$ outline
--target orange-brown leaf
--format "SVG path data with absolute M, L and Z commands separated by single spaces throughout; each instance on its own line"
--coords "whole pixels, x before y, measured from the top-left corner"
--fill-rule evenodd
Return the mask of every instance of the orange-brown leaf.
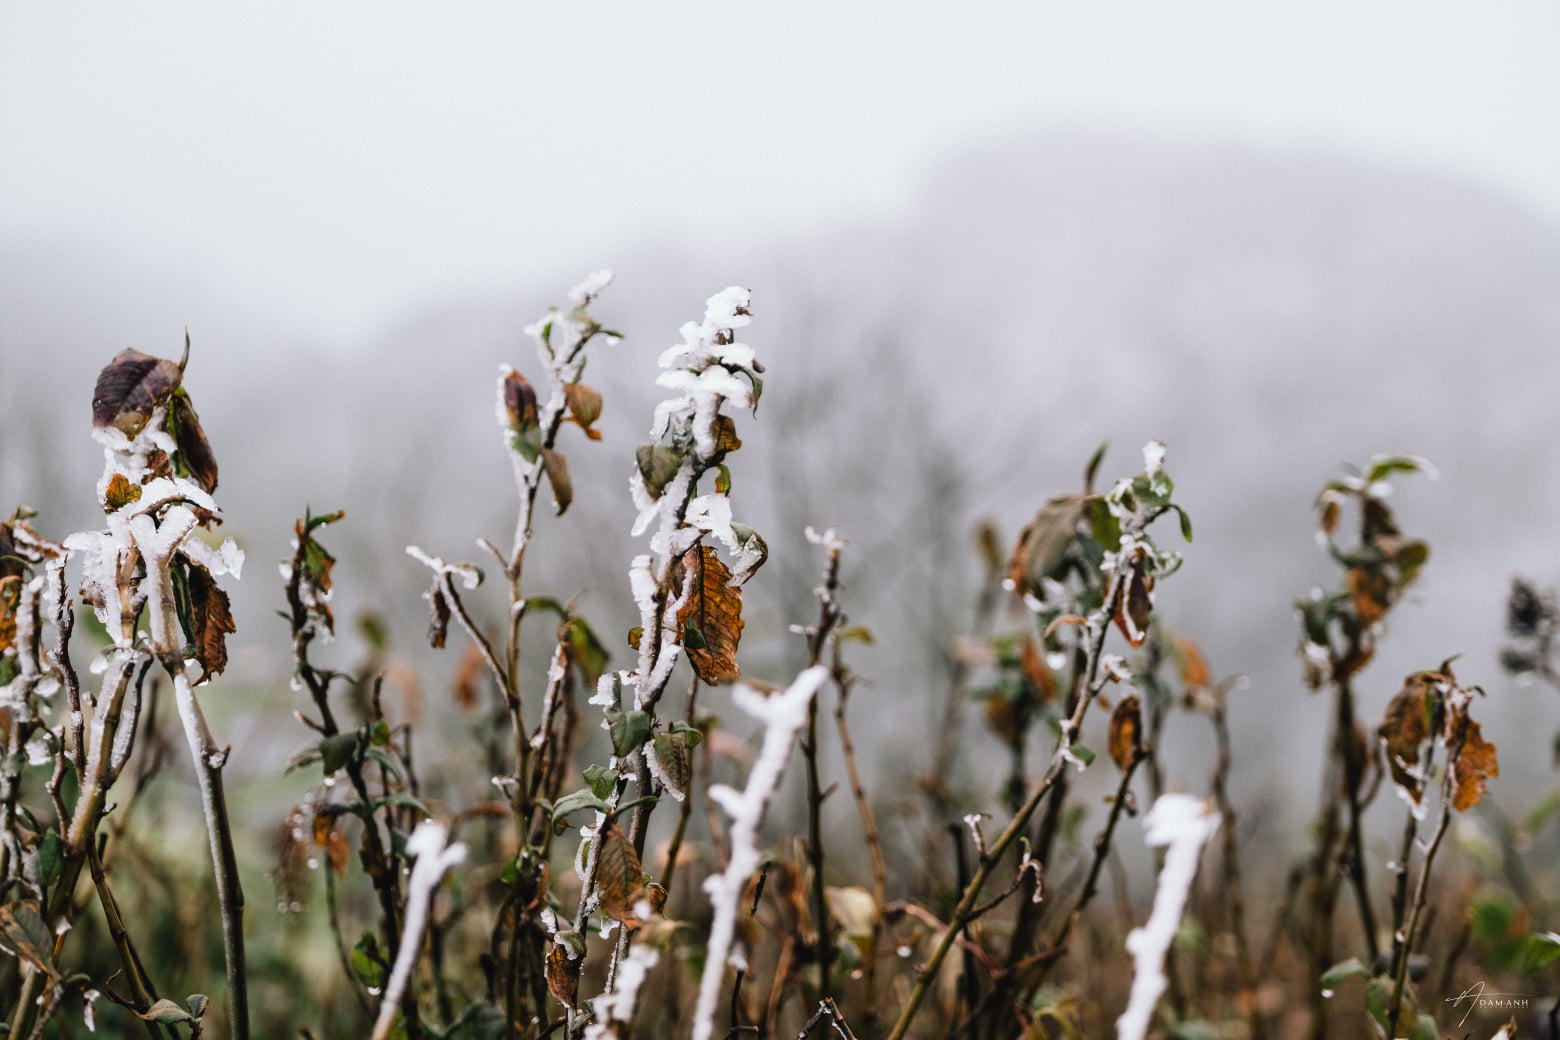
M 16 615 L 20 600 L 22 583 L 21 578 L 15 575 L 0 576 L 0 653 L 10 648 L 16 638 Z
M 1457 749 L 1452 757 L 1454 789 L 1453 809 L 1463 811 L 1478 804 L 1486 790 L 1486 779 L 1498 776 L 1499 771 L 1496 746 L 1483 739 L 1479 724 L 1463 713 L 1457 721 Z
M 1032 635 L 1025 637 L 1021 654 L 1021 668 L 1023 673 L 1033 686 L 1041 703 L 1050 703 L 1056 699 L 1057 689 L 1054 674 L 1046 663 L 1038 642 Z
M 328 836 L 325 847 L 327 860 L 331 869 L 337 878 L 345 878 L 349 855 L 349 850 L 346 838 L 340 830 L 332 828 Z
M 517 372 L 511 370 L 505 373 L 503 391 L 504 406 L 509 424 L 514 429 L 522 432 L 537 428 L 539 424 L 539 418 L 535 390 L 526 378 Z
M 1417 805 L 1421 802 L 1425 781 L 1418 773 L 1421 747 L 1429 735 L 1429 711 L 1427 700 L 1431 686 L 1431 679 L 1423 673 L 1408 676 L 1404 686 L 1389 704 L 1384 721 L 1377 732 L 1385 746 L 1387 762 L 1394 783 L 1407 792 Z
M 142 494 L 141 486 L 132 483 L 124 474 L 115 472 L 111 477 L 105 489 L 105 503 L 109 511 L 116 511 L 126 505 L 139 500 Z
M 561 516 L 572 502 L 573 490 L 566 457 L 560 453 L 544 446 L 540 451 L 544 471 L 552 488 L 556 514 Z
M 486 659 L 480 648 L 474 643 L 468 643 L 466 650 L 463 652 L 452 681 L 452 695 L 457 706 L 468 713 L 478 706 L 479 685 L 486 666 Z
M 1058 577 L 1062 571 L 1067 552 L 1076 536 L 1079 523 L 1086 513 L 1087 501 L 1083 496 L 1060 496 L 1047 501 L 1033 521 L 1023 529 L 1009 562 L 1007 577 L 1015 591 L 1021 595 L 1027 592 L 1040 595 L 1045 577 Z
M 585 384 L 572 383 L 564 385 L 564 398 L 570 421 L 576 423 L 591 440 L 600 440 L 602 434 L 592 426 L 601 415 L 603 402 L 600 393 Z
M 713 684 L 734 680 L 740 675 L 735 656 L 743 627 L 741 590 L 729 585 L 732 575 L 713 548 L 701 545 L 697 554 L 689 553 L 682 558 L 694 564 L 683 579 L 694 583 L 686 604 L 678 613 L 678 624 L 682 643 L 692 668 L 702 681 Z
M 1134 694 L 1129 694 L 1119 702 L 1112 714 L 1109 731 L 1109 751 L 1112 759 L 1123 773 L 1129 771 L 1142 754 L 1141 733 L 1142 725 L 1139 698 Z
M 1191 640 L 1183 637 L 1174 637 L 1173 644 L 1182 682 L 1186 687 L 1195 689 L 1209 684 L 1211 673 L 1205 658 L 1197 644 Z
M 644 896 L 644 877 L 640 861 L 628 836 L 618 826 L 609 824 L 603 833 L 598 858 L 597 887 L 603 912 L 632 931 L 640 922 L 633 908 Z
M 1368 572 L 1356 566 L 1347 572 L 1347 586 L 1355 611 L 1366 625 L 1373 625 L 1385 616 L 1391 601 L 1391 583 L 1384 574 Z
M 548 989 L 552 996 L 567 1008 L 574 1009 L 577 1005 L 577 993 L 582 965 L 582 959 L 570 957 L 566 948 L 555 942 L 547 953 L 545 974 Z

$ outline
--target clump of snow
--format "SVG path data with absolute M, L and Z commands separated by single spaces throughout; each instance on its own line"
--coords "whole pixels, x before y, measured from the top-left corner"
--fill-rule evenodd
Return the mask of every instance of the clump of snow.
M 614 275 L 610 269 L 600 269 L 589 274 L 578 284 L 569 290 L 568 296 L 571 303 L 576 307 L 585 307 L 612 282 Z
M 1149 921 L 1142 927 L 1129 932 L 1125 944 L 1134 961 L 1134 978 L 1127 1007 L 1116 1023 L 1118 1040 L 1143 1040 L 1156 1005 L 1168 985 L 1163 970 L 1164 959 L 1178 929 L 1188 895 L 1196 873 L 1201 848 L 1217 830 L 1222 819 L 1205 801 L 1189 795 L 1172 793 L 1160 796 L 1145 817 L 1146 842 L 1152 847 L 1168 846 Z

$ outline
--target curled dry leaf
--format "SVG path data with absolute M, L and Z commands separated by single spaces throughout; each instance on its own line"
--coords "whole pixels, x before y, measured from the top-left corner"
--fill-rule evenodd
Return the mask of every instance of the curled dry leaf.
M 1112 714 L 1109 731 L 1109 751 L 1112 759 L 1123 774 L 1129 771 L 1142 755 L 1141 732 L 1142 726 L 1139 698 L 1134 694 L 1128 694 L 1117 705 Z
M 96 428 L 116 427 L 131 439 L 142 430 L 157 407 L 167 402 L 182 380 L 182 372 L 178 364 L 128 348 L 119 353 L 100 372 L 95 386 L 93 400 L 93 421 Z
M 543 467 L 552 489 L 556 514 L 561 516 L 572 502 L 573 490 L 566 459 L 562 454 L 544 446 L 540 451 Z
M 653 499 L 659 499 L 682 465 L 683 457 L 676 449 L 662 445 L 646 444 L 636 448 L 636 462 L 647 491 Z
M 198 563 L 187 561 L 190 599 L 190 618 L 193 629 L 186 634 L 194 648 L 206 676 L 214 676 L 225 670 L 227 664 L 226 637 L 236 631 L 228 594 L 218 586 L 209 571 Z
M 503 387 L 504 407 L 510 427 L 521 433 L 537 428 L 539 424 L 539 420 L 535 390 L 527 379 L 516 371 L 510 370 L 505 374 Z
M 566 407 L 569 414 L 569 420 L 577 424 L 590 440 L 601 440 L 602 434 L 592 426 L 601 415 L 603 402 L 601 394 L 592 388 L 580 383 L 565 384 L 563 389 Z
M 1152 608 L 1151 596 L 1152 580 L 1143 574 L 1142 558 L 1138 556 L 1118 598 L 1115 619 L 1118 627 L 1132 648 L 1140 647 L 1147 637 Z
M 173 395 L 169 418 L 173 436 L 178 447 L 179 456 L 190 477 L 207 493 L 215 492 L 218 484 L 218 467 L 210 445 L 187 393 L 181 391 Z
M 425 597 L 429 601 L 430 615 L 428 630 L 428 638 L 431 648 L 442 649 L 445 645 L 448 626 L 451 616 L 451 609 L 444 592 L 441 576 L 436 575 Z
M 691 666 L 702 681 L 713 684 L 734 680 L 740 675 L 735 656 L 744 623 L 741 616 L 742 598 L 741 590 L 730 586 L 731 573 L 713 548 L 700 544 L 698 552 L 685 554 L 684 580 L 695 582 L 686 604 L 678 613 L 679 640 L 683 645 Z
M 653 771 L 679 802 L 686 795 L 692 774 L 692 757 L 686 739 L 681 733 L 663 732 L 655 737 L 653 744 Z
M 1385 574 L 1354 567 L 1347 572 L 1347 587 L 1355 611 L 1367 626 L 1374 625 L 1384 617 L 1391 604 L 1392 596 L 1392 583 Z
M 16 636 L 16 614 L 20 601 L 22 583 L 20 577 L 13 575 L 0 576 L 0 653 L 12 647 Z
M 105 504 L 109 512 L 118 510 L 126 505 L 140 500 L 142 493 L 141 487 L 131 482 L 124 474 L 116 472 L 111 477 L 105 489 Z
M 452 696 L 457 706 L 467 712 L 475 710 L 478 705 L 479 686 L 486 667 L 486 660 L 479 646 L 469 642 L 461 657 L 452 681 Z
M 1453 809 L 1463 811 L 1478 804 L 1486 790 L 1486 779 L 1498 776 L 1499 771 L 1496 746 L 1483 739 L 1479 724 L 1468 717 L 1465 706 L 1461 711 L 1452 713 L 1448 719 L 1446 739 L 1451 752 L 1452 776 L 1454 784 Z
M 1421 804 L 1424 791 L 1424 778 L 1418 769 L 1421 748 L 1430 731 L 1429 725 L 1432 706 L 1429 697 L 1432 686 L 1431 678 L 1423 673 L 1408 676 L 1404 686 L 1389 704 L 1384 722 L 1378 729 L 1378 735 L 1385 747 L 1387 762 L 1393 782 L 1408 795 L 1416 805 Z
M 548 951 L 545 970 L 548 989 L 552 996 L 567 1008 L 574 1009 L 577 1005 L 577 994 L 582 965 L 582 959 L 572 957 L 564 946 L 554 943 Z

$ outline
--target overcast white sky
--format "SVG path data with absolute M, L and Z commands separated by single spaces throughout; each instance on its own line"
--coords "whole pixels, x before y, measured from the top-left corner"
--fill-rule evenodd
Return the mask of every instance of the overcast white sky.
M 1265 146 L 1319 145 L 1470 174 L 1560 218 L 1560 7 L 1493 3 L 1114 3 L 1110 5 L 894 3 L 307 3 L 7 4 L 0 8 L 0 235 L 16 244 L 63 240 L 204 278 L 212 287 L 327 339 L 362 339 L 416 303 L 460 290 L 530 280 L 567 285 L 581 263 L 602 262 L 644 240 L 744 244 L 896 213 L 950 148 L 1048 123 L 1252 140 Z

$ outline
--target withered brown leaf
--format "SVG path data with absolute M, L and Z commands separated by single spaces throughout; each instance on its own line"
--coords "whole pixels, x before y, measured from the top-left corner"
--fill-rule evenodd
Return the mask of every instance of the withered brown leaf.
M 140 486 L 131 482 L 124 474 L 116 472 L 110 478 L 104 493 L 106 506 L 109 512 L 116 511 L 133 502 L 139 501 L 142 495 L 142 490 Z
M 1044 578 L 1059 576 L 1068 550 L 1077 534 L 1078 525 L 1087 507 L 1087 499 L 1082 496 L 1071 495 L 1055 497 L 1046 502 L 1033 521 L 1023 529 L 1009 562 L 1007 576 L 1016 592 L 1040 595 Z
M 194 631 L 188 633 L 206 676 L 214 676 L 225 670 L 228 660 L 225 638 L 236 631 L 228 594 L 218 586 L 209 571 L 198 563 L 188 560 L 188 571 L 191 613 Z
M 441 576 L 436 574 L 425 596 L 429 603 L 430 615 L 428 630 L 428 637 L 431 648 L 443 649 L 446 642 L 448 625 L 451 617 L 451 608 L 445 596 Z
M 172 431 L 180 458 L 194 481 L 208 493 L 214 492 L 218 484 L 218 467 L 210 445 L 187 393 L 180 392 L 173 395 L 171 409 Z
M 1424 779 L 1418 770 L 1422 745 L 1429 735 L 1429 696 L 1433 680 L 1427 673 L 1417 673 L 1407 677 L 1404 686 L 1389 703 L 1385 718 L 1377 732 L 1385 747 L 1387 762 L 1393 782 L 1409 794 L 1416 805 L 1421 803 L 1424 790 Z
M 1152 581 L 1143 574 L 1142 562 L 1140 557 L 1135 563 L 1118 598 L 1115 619 L 1118 627 L 1133 648 L 1141 646 L 1147 637 L 1152 605 L 1150 596 Z
M 582 959 L 570 957 L 566 948 L 555 942 L 547 952 L 545 973 L 548 990 L 564 1007 L 574 1009 L 577 1005 L 577 994 L 582 965 Z
M 468 643 L 466 650 L 463 652 L 452 680 L 452 695 L 457 706 L 468 713 L 478 706 L 479 685 L 486 668 L 486 659 L 478 645 L 474 643 Z
M 692 668 L 703 682 L 714 684 L 735 680 L 740 674 L 735 656 L 743 627 L 741 590 L 730 586 L 731 573 L 712 547 L 700 545 L 698 553 L 686 553 L 683 560 L 690 565 L 683 578 L 694 583 L 686 604 L 677 615 L 680 637 Z M 696 629 L 703 644 L 695 646 L 688 637 L 691 629 Z
M 1496 746 L 1483 739 L 1480 725 L 1467 716 L 1465 709 L 1449 720 L 1448 746 L 1452 749 L 1452 773 L 1454 785 L 1453 809 L 1463 811 L 1478 804 L 1487 789 L 1485 780 L 1499 776 Z
M 539 421 L 535 390 L 526 378 L 516 371 L 510 370 L 504 376 L 504 406 L 509 424 L 514 429 L 522 432 L 537 428 Z
M 540 452 L 543 467 L 552 489 L 556 514 L 561 516 L 572 502 L 573 490 L 566 457 L 560 453 L 544 446 Z
M 601 394 L 589 386 L 578 383 L 569 383 L 563 388 L 566 407 L 571 421 L 577 424 L 591 440 L 601 440 L 602 434 L 592 426 L 602 413 L 603 400 Z
M 93 421 L 96 428 L 116 427 L 132 438 L 142 430 L 158 405 L 165 403 L 182 380 L 182 371 L 176 363 L 154 357 L 127 347 L 100 371 L 95 385 L 93 401 Z
M 1172 640 L 1176 658 L 1178 662 L 1181 681 L 1188 689 L 1206 686 L 1210 682 L 1211 672 L 1205 658 L 1197 644 L 1188 638 L 1176 636 Z
M 1142 753 L 1141 734 L 1142 725 L 1139 698 L 1134 694 L 1128 694 L 1117 705 L 1112 714 L 1109 729 L 1109 751 L 1112 759 L 1123 774 L 1130 770 Z
M 686 795 L 692 772 L 692 757 L 685 738 L 681 733 L 664 732 L 657 735 L 653 743 L 654 759 L 654 770 L 662 781 L 675 795 L 679 800 Z
M 628 836 L 614 824 L 608 824 L 603 834 L 598 857 L 597 887 L 603 911 L 611 918 L 624 924 L 628 930 L 633 930 L 640 921 L 633 908 L 644 895 L 644 877 L 640 861 Z
M 1392 586 L 1387 576 L 1378 572 L 1370 572 L 1355 566 L 1347 572 L 1347 586 L 1355 611 L 1366 625 L 1373 625 L 1384 617 L 1391 604 Z

